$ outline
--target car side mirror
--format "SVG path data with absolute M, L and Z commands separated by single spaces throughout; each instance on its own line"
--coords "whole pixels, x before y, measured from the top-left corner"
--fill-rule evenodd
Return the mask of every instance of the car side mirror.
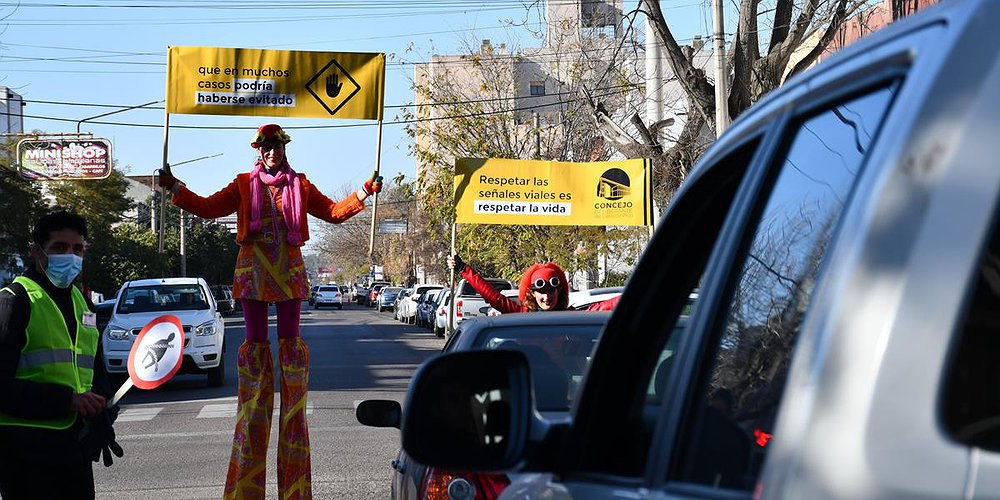
M 491 471 L 512 469 L 521 463 L 526 452 L 532 416 L 532 388 L 527 358 L 519 351 L 492 350 L 488 351 L 464 351 L 446 354 L 429 360 L 418 370 L 413 378 L 403 414 L 402 447 L 417 462 L 439 468 L 473 471 Z
M 356 410 L 356 418 L 358 422 L 364 425 L 374 427 L 391 427 L 399 429 L 401 425 L 402 408 L 398 402 L 393 400 L 365 400 L 360 402 Z

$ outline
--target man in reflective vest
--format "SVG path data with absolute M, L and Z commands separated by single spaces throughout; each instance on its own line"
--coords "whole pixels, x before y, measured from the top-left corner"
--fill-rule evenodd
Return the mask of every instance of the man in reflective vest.
M 32 233 L 31 253 L 34 263 L 20 276 L 0 291 L 0 451 L 0 496 L 6 500 L 26 498 L 94 499 L 95 491 L 91 461 L 96 458 L 94 449 L 110 446 L 118 450 L 111 425 L 118 409 L 106 410 L 106 399 L 110 396 L 99 350 L 99 333 L 96 327 L 96 318 L 83 294 L 72 283 L 81 270 L 86 248 L 87 223 L 80 215 L 58 210 L 40 218 Z

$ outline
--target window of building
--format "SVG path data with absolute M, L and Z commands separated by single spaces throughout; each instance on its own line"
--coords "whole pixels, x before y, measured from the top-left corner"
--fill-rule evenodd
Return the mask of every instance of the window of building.
M 535 96 L 541 96 L 546 94 L 545 89 L 545 81 L 530 81 L 530 95 Z

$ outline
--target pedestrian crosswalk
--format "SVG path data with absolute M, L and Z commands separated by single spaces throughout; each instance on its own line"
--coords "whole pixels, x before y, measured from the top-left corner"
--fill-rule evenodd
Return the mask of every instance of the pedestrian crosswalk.
M 164 407 L 143 407 L 123 408 L 116 421 L 117 423 L 126 422 L 140 422 L 154 420 L 164 409 Z M 234 401 L 233 403 L 211 404 L 204 404 L 198 411 L 195 418 L 200 419 L 212 419 L 225 418 L 236 419 L 237 405 Z M 311 415 L 314 409 L 312 405 L 307 405 L 306 410 L 307 415 Z M 279 405 L 275 404 L 274 415 L 277 416 L 280 411 Z

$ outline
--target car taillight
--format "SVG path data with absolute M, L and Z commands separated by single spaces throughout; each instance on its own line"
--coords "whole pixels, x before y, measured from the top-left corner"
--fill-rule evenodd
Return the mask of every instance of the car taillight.
M 336 292 L 335 297 L 341 297 L 341 293 L 337 293 Z
M 460 300 L 456 302 L 456 311 L 455 313 L 456 317 L 462 317 L 462 308 L 463 302 L 464 301 Z
M 424 500 L 495 500 L 510 483 L 509 479 L 506 474 L 486 473 L 458 472 L 445 471 L 434 468 L 428 468 L 424 475 L 423 488 L 418 497 Z

